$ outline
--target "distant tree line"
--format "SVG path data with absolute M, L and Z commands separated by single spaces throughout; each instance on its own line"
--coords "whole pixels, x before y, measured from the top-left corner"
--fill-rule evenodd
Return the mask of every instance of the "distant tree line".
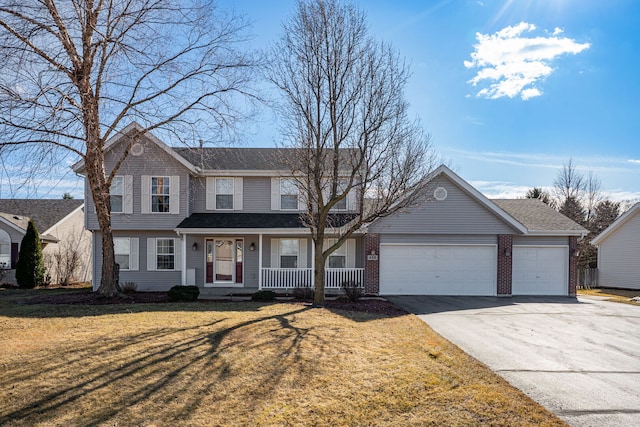
M 585 174 L 579 171 L 570 158 L 558 173 L 554 181 L 554 185 L 551 193 L 537 187 L 531 189 L 526 193 L 525 198 L 536 198 L 549 205 L 588 230 L 588 234 L 579 243 L 579 257 L 578 266 L 585 268 L 589 267 L 593 268 L 597 267 L 597 248 L 591 245 L 591 240 L 616 220 L 623 211 L 621 202 L 617 202 L 607 199 L 601 188 L 601 181 L 591 170 Z

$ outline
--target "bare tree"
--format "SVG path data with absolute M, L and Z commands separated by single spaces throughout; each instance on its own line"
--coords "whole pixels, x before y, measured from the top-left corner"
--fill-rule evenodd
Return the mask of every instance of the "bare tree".
M 294 15 L 284 26 L 284 34 L 272 51 L 267 74 L 282 95 L 283 130 L 288 147 L 298 148 L 290 159 L 291 169 L 306 203 L 306 212 L 302 217 L 310 229 L 314 246 L 315 287 L 314 304 L 324 304 L 324 278 L 326 259 L 364 224 L 406 208 L 424 198 L 428 173 L 432 170 L 435 160 L 429 137 L 423 130 L 419 122 L 408 117 L 408 104 L 403 95 L 409 74 L 409 68 L 389 44 L 377 41 L 368 33 L 365 15 L 353 5 L 337 0 L 298 1 Z M 346 210 L 357 212 L 346 219 L 333 214 L 338 207 L 344 208 L 350 196 L 355 198 L 355 203 Z M 332 245 L 325 246 L 326 237 L 336 238 Z
M 554 181 L 554 187 L 559 206 L 568 199 L 572 199 L 581 201 L 586 189 L 586 182 L 583 174 L 578 171 L 571 158 L 570 158 L 568 162 L 563 164 L 562 168 L 558 173 Z
M 243 53 L 245 22 L 238 16 L 221 13 L 210 0 L 74 0 L 67 2 L 48 0 L 1 0 L 0 5 L 0 60 L 4 66 L 0 78 L 0 154 L 4 168 L 8 158 L 22 156 L 26 164 L 51 165 L 72 153 L 82 160 L 102 235 L 102 274 L 98 293 L 109 296 L 118 292 L 114 282 L 114 253 L 111 225 L 109 190 L 114 177 L 135 142 L 148 130 L 166 131 L 186 141 L 198 141 L 197 131 L 210 135 L 233 124 L 244 112 L 237 107 L 247 98 L 248 79 L 256 61 Z M 105 142 L 131 121 L 137 121 L 143 129 L 131 135 L 114 169 L 105 171 L 104 154 Z
M 586 177 L 585 182 L 584 202 L 583 203 L 585 210 L 585 220 L 586 228 L 592 230 L 593 228 L 591 225 L 596 213 L 596 207 L 603 201 L 605 196 L 601 188 L 601 181 L 593 172 L 589 171 Z

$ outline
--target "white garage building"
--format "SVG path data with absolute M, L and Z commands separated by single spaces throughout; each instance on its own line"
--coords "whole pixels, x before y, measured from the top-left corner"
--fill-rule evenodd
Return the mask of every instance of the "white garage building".
M 536 199 L 490 200 L 445 166 L 440 166 L 430 180 L 429 199 L 411 209 L 379 220 L 369 225 L 365 245 L 367 270 L 378 269 L 378 294 L 383 295 L 464 295 L 487 296 L 530 295 L 574 295 L 576 283 L 577 239 L 585 235 L 586 230 L 563 215 Z M 368 274 L 367 290 L 375 292 L 375 274 Z

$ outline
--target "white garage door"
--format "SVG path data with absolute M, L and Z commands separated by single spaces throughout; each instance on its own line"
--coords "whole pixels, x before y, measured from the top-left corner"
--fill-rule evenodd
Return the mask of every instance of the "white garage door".
M 496 245 L 475 245 L 471 246 L 455 245 L 404 245 L 382 244 L 380 251 L 380 295 L 496 295 Z
M 568 247 L 524 247 L 514 246 L 512 252 L 513 256 L 512 273 L 512 295 L 568 295 Z

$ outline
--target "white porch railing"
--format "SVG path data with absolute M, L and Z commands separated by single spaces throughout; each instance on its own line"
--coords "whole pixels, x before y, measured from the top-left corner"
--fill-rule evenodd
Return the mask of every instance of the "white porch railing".
M 262 283 L 258 284 L 260 289 L 281 288 L 312 287 L 313 277 L 314 272 L 313 268 L 296 269 L 292 268 L 262 268 Z M 325 270 L 325 289 L 340 289 L 343 282 L 348 281 L 353 281 L 359 284 L 360 288 L 364 286 L 364 268 L 329 269 Z

